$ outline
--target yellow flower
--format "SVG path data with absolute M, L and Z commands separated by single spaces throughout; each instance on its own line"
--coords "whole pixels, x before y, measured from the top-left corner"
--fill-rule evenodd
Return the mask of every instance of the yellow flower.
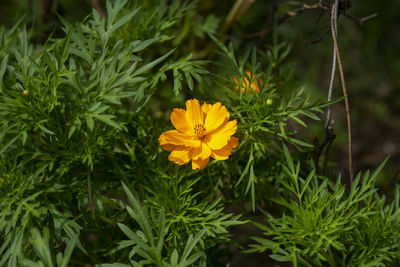
M 231 136 L 236 132 L 237 124 L 236 120 L 229 121 L 229 113 L 226 108 L 219 102 L 212 105 L 205 103 L 200 106 L 199 100 L 193 99 L 186 101 L 186 110 L 175 108 L 171 114 L 171 122 L 177 130 L 172 130 L 162 133 L 158 140 L 163 149 L 171 152 L 168 159 L 179 165 L 183 165 L 192 160 L 192 169 L 203 169 L 207 166 L 210 157 L 219 160 L 227 160 L 233 149 L 238 146 L 238 138 Z
M 251 75 L 250 71 L 245 71 L 245 76 L 243 77 L 243 81 L 241 86 L 242 88 L 242 94 L 246 93 L 245 92 L 245 89 L 247 89 L 247 93 L 251 93 L 253 91 L 260 93 L 260 91 L 257 80 L 255 80 L 255 77 L 256 75 L 251 76 Z M 239 85 L 239 83 L 236 77 L 233 77 L 234 80 L 237 85 Z M 254 81 L 249 85 L 249 81 L 248 79 L 249 77 L 253 77 L 250 79 Z M 237 86 L 233 88 L 235 89 L 233 90 L 237 91 L 239 90 L 239 86 Z

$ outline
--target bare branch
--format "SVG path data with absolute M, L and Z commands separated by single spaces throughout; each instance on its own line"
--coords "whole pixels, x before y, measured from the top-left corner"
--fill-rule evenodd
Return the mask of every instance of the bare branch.
M 323 168 L 323 173 L 326 174 L 326 169 L 328 158 L 329 153 L 332 143 L 336 136 L 334 132 L 334 122 L 331 118 L 331 105 L 329 105 L 327 111 L 327 116 L 325 124 L 325 139 L 319 148 L 317 152 L 317 156 L 316 161 L 318 167 L 319 158 L 324 148 L 325 150 L 325 154 Z M 336 67 L 337 57 L 335 48 L 333 48 L 333 59 L 332 66 L 331 75 L 328 92 L 328 96 L 327 100 L 328 102 L 332 100 L 332 95 L 334 82 L 336 71 Z M 337 25 L 338 7 L 339 6 L 335 5 L 333 15 L 332 13 L 334 32 L 337 37 Z
M 335 27 L 335 10 L 338 5 L 338 0 L 335 0 L 335 4 L 332 6 L 331 19 L 331 28 L 335 51 L 336 51 L 337 59 L 338 64 L 342 88 L 345 102 L 346 115 L 347 119 L 348 137 L 348 150 L 349 172 L 350 184 L 353 185 L 353 179 L 354 175 L 353 168 L 352 143 L 351 119 L 350 112 L 350 107 L 348 97 L 347 88 L 345 82 L 342 62 L 336 36 Z
M 360 26 L 362 26 L 363 23 L 378 16 L 378 14 L 376 13 L 374 13 L 365 17 L 361 18 L 358 18 L 350 15 L 346 13 L 343 13 L 343 15 L 356 23 Z
M 286 12 L 282 17 L 278 19 L 278 25 L 288 21 L 291 18 L 293 18 L 301 14 L 306 11 L 311 10 L 317 10 L 317 9 L 325 11 L 329 11 L 332 9 L 328 6 L 323 4 L 321 0 L 319 2 L 312 5 L 310 5 L 296 1 L 291 1 L 285 4 L 295 5 L 300 7 L 290 11 Z M 273 27 L 269 27 L 261 31 L 252 33 L 242 36 L 232 36 L 230 35 L 226 36 L 226 39 L 237 39 L 242 38 L 247 39 L 256 38 L 267 34 L 273 30 Z M 363 18 L 358 18 L 345 13 L 345 8 L 344 8 L 337 11 L 337 15 L 341 14 L 357 23 L 360 26 L 366 21 L 374 18 L 379 14 L 375 13 L 370 15 Z
M 316 4 L 312 5 L 302 4 L 298 4 L 302 6 L 298 8 L 291 11 L 286 12 L 282 17 L 278 19 L 278 24 L 281 24 L 285 22 L 291 18 L 295 17 L 300 14 L 308 10 L 312 10 L 319 9 L 328 10 L 328 8 L 319 3 Z M 241 38 L 249 39 L 262 36 L 267 34 L 273 30 L 272 26 L 264 30 L 257 32 L 245 35 L 240 37 Z M 226 36 L 226 39 L 235 39 L 235 37 L 233 36 Z
M 336 69 L 336 63 L 337 59 L 336 52 L 335 48 L 333 48 L 333 60 L 332 67 L 331 76 L 328 93 L 328 102 L 332 100 L 332 94 Z M 333 25 L 334 29 L 334 33 L 336 37 L 337 35 L 337 17 L 338 5 L 335 5 L 334 8 L 332 16 L 333 22 L 331 26 L 332 27 Z M 325 125 L 325 129 L 329 128 L 328 127 L 331 123 L 331 105 L 329 105 L 328 108 L 327 113 L 327 117 Z

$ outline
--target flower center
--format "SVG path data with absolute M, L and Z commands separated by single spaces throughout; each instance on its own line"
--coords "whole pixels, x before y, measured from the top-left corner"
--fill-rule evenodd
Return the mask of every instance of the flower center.
M 196 124 L 194 127 L 194 131 L 199 138 L 205 137 L 204 136 L 206 132 L 206 130 L 203 125 L 199 124 Z

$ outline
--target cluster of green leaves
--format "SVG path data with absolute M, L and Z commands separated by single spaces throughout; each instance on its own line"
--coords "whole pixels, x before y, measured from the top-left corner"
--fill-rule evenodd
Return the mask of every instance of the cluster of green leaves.
M 104 262 L 116 262 L 136 264 L 136 259 L 125 257 L 131 249 L 120 246 L 128 227 L 135 232 L 153 220 L 148 212 L 145 217 L 129 216 L 131 209 L 119 201 L 125 194 L 121 186 L 121 180 L 138 188 L 136 193 L 148 202 L 143 207 L 132 204 L 136 211 L 152 208 L 151 215 L 165 210 L 163 222 L 154 228 L 160 236 L 157 247 L 166 248 L 162 255 L 154 260 L 162 267 L 167 256 L 170 266 L 188 266 L 199 259 L 192 255 L 202 255 L 203 265 L 208 260 L 202 252 L 227 240 L 227 226 L 240 224 L 239 218 L 222 212 L 222 204 L 217 201 L 205 202 L 200 200 L 200 193 L 193 194 L 193 183 L 171 178 L 166 184 L 174 183 L 176 191 L 170 191 L 176 198 L 167 204 L 160 202 L 159 195 L 151 196 L 160 184 L 155 182 L 166 178 L 152 172 L 153 186 L 142 180 L 148 173 L 142 172 L 142 176 L 135 176 L 131 169 L 153 165 L 151 154 L 160 155 L 156 136 L 149 147 L 148 134 L 159 134 L 160 123 L 153 128 L 146 122 L 159 123 L 148 107 L 149 99 L 159 88 L 170 84 L 166 79 L 170 72 L 173 76 L 174 89 L 168 91 L 178 95 L 184 81 L 193 90 L 194 80 L 200 81 L 207 71 L 203 69 L 205 61 L 192 61 L 190 55 L 175 54 L 172 43 L 175 32 L 170 27 L 160 25 L 176 25 L 191 5 L 181 5 L 175 0 L 167 15 L 162 12 L 162 7 L 157 7 L 162 19 L 150 23 L 162 32 L 144 40 L 142 36 L 134 36 L 136 31 L 126 31 L 133 27 L 139 8 L 127 8 L 127 0 L 107 2 L 107 18 L 102 18 L 95 10 L 84 23 L 71 24 L 61 17 L 63 35 L 59 37 L 51 37 L 42 45 L 34 45 L 29 38 L 31 34 L 17 24 L 12 30 L 1 29 L 0 34 L 0 154 L 0 188 L 3 193 L 0 203 L 0 265 L 17 266 L 64 266 L 81 262 L 96 264 Z M 145 156 L 149 161 L 147 166 L 141 158 L 135 158 L 135 149 L 146 142 Z M 87 184 L 90 178 L 95 209 L 92 209 Z M 161 44 L 170 48 L 166 53 L 155 52 Z M 164 158 L 163 169 L 169 163 Z M 146 239 L 149 245 L 153 245 L 153 240 Z
M 400 260 L 400 231 L 399 187 L 397 187 L 394 201 L 389 205 L 385 205 L 385 198 L 378 195 L 374 186 L 375 181 L 386 161 L 381 164 L 371 175 L 369 171 L 358 174 L 352 187 L 349 192 L 345 192 L 345 187 L 341 182 L 340 177 L 334 182 L 318 176 L 313 170 L 307 176 L 303 176 L 299 162 L 295 164 L 286 146 L 284 152 L 287 164 L 282 166 L 282 172 L 277 182 L 281 184 L 285 190 L 279 197 L 273 200 L 285 210 L 282 216 L 276 216 L 264 211 L 268 225 L 256 223 L 268 238 L 252 237 L 258 243 L 250 245 L 248 252 L 260 252 L 268 250 L 273 254 L 269 256 L 278 261 L 291 261 L 294 266 L 322 266 L 327 263 L 331 266 L 386 266 L 395 259 Z
M 118 251 L 122 249 L 132 247 L 128 256 L 130 263 L 134 266 L 178 266 L 184 267 L 189 266 L 201 259 L 199 266 L 206 266 L 206 256 L 202 250 L 195 252 L 195 246 L 200 242 L 202 237 L 205 233 L 205 229 L 200 230 L 194 237 L 190 234 L 186 241 L 180 256 L 178 250 L 175 248 L 169 253 L 167 259 L 163 254 L 163 250 L 171 250 L 173 247 L 165 247 L 164 241 L 169 238 L 165 235 L 169 228 L 167 225 L 165 212 L 163 207 L 158 213 L 154 213 L 154 210 L 150 210 L 143 208 L 138 200 L 134 196 L 130 190 L 124 184 L 124 189 L 128 197 L 129 203 L 126 207 L 127 211 L 130 216 L 139 226 L 140 230 L 133 232 L 126 224 L 118 223 L 119 227 L 129 239 L 121 241 L 115 250 Z M 140 258 L 141 260 L 135 262 L 134 258 Z M 102 266 L 108 266 L 106 263 Z
M 0 249 L 1 258 L 0 265 L 17 266 L 21 265 L 30 266 L 35 266 L 30 259 L 39 257 L 43 262 L 47 263 L 51 262 L 50 253 L 50 249 L 54 253 L 54 257 L 57 261 L 58 266 L 66 266 L 72 251 L 76 245 L 83 251 L 85 251 L 77 237 L 82 227 L 76 222 L 73 214 L 67 210 L 62 211 L 56 207 L 67 205 L 58 197 L 69 189 L 61 184 L 52 184 L 44 174 L 30 174 L 24 173 L 22 169 L 17 167 L 16 161 L 10 161 L 2 158 L 1 165 L 1 189 L 3 193 L 0 200 L 0 224 L 2 245 Z M 49 227 L 52 231 L 51 247 L 49 246 Z M 36 227 L 43 227 L 43 238 L 40 232 Z M 63 254 L 63 244 L 68 244 Z

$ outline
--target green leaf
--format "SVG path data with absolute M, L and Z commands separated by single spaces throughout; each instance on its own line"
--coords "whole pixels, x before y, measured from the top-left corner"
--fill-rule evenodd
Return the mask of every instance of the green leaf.
M 43 228 L 43 237 L 39 230 L 35 227 L 32 227 L 30 231 L 31 236 L 30 241 L 36 253 L 46 266 L 51 267 L 55 265 L 53 265 L 53 261 L 52 259 L 49 245 L 50 233 L 49 229 L 46 227 Z
M 18 134 L 13 138 L 8 141 L 3 147 L 0 151 L 0 154 L 5 153 L 3 152 L 7 150 L 6 149 L 14 143 L 23 133 L 21 132 Z
M 314 178 L 315 172 L 317 170 L 313 169 L 309 174 L 307 178 L 306 179 L 305 184 L 304 182 L 303 186 L 300 196 L 302 196 L 307 188 L 309 183 L 310 183 L 311 179 Z
M 166 222 L 165 215 L 165 211 L 163 207 L 160 212 L 158 227 L 159 231 L 158 236 L 157 253 L 160 255 L 162 255 L 162 249 L 164 244 L 165 230 Z
M 135 53 L 141 51 L 149 46 L 158 40 L 160 39 L 157 37 L 143 41 L 139 41 L 139 40 L 133 42 L 134 48 L 132 52 Z
M 8 61 L 8 55 L 6 55 L 2 60 L 0 66 L 0 91 L 2 90 L 3 80 L 3 79 L 6 69 Z
M 60 267 L 67 267 L 70 261 L 71 256 L 74 249 L 78 241 L 78 235 L 76 235 L 76 236 L 72 238 L 68 243 L 67 241 L 67 245 L 63 255 L 62 260 L 58 265 Z
M 112 119 L 116 117 L 113 115 L 95 114 L 92 115 L 92 116 L 97 119 L 119 130 L 122 130 L 122 126 L 113 120 Z
M 54 135 L 56 134 L 52 131 L 48 129 L 44 126 L 40 124 L 37 126 L 44 132 L 48 134 Z
M 291 260 L 291 256 L 289 255 L 285 255 L 285 256 L 277 254 L 273 254 L 269 255 L 269 257 L 277 261 L 282 262 L 290 262 Z
M 169 52 L 153 61 L 143 66 L 137 70 L 133 73 L 133 76 L 138 76 L 143 73 L 149 70 L 162 61 L 166 58 L 171 54 L 173 53 L 175 49 L 174 49 Z
M 183 250 L 181 261 L 180 259 L 180 264 L 185 261 L 192 251 L 197 244 L 205 233 L 207 231 L 204 229 L 202 230 L 195 235 L 197 236 L 193 237 L 194 236 L 190 235 L 185 247 L 184 252 Z
M 289 141 L 295 144 L 301 145 L 301 146 L 310 148 L 314 148 L 314 146 L 310 144 L 295 138 L 288 138 Z
M 286 145 L 284 143 L 283 145 L 283 149 L 284 155 L 286 159 L 287 164 L 292 174 L 296 173 L 295 172 L 294 164 L 292 158 L 288 149 Z
M 93 131 L 94 125 L 94 121 L 92 117 L 93 116 L 88 115 L 86 116 L 85 117 L 86 123 L 88 127 L 89 130 L 92 131 Z
M 135 9 L 128 14 L 120 18 L 116 23 L 112 25 L 110 32 L 109 32 L 110 34 L 132 19 L 132 18 L 139 10 L 140 9 Z
M 152 247 L 154 247 L 154 237 L 149 222 L 145 213 L 138 201 L 133 195 L 132 193 L 127 186 L 123 183 L 123 186 L 124 190 L 128 197 L 130 203 L 134 211 L 134 213 L 130 212 L 130 214 L 136 221 L 144 232 Z M 129 211 L 129 207 L 127 207 L 128 213 Z
M 72 138 L 71 137 L 74 133 L 76 129 L 76 126 L 74 125 L 72 125 L 69 130 L 68 133 L 68 139 Z
M 174 249 L 171 255 L 171 266 L 178 266 L 178 251 L 175 249 Z

